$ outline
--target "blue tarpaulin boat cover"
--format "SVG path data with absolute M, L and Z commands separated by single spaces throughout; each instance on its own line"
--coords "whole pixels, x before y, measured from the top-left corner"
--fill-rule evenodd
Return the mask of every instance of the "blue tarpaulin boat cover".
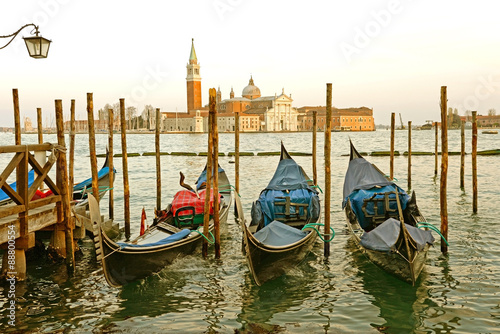
M 92 185 L 92 177 L 81 182 L 74 186 L 73 190 L 75 191 L 82 190 L 86 188 L 90 188 Z M 103 167 L 98 173 L 98 179 L 100 179 L 105 176 L 109 174 L 109 167 Z
M 390 218 L 369 232 L 365 232 L 361 237 L 360 244 L 367 249 L 384 252 L 389 252 L 395 248 L 394 246 L 398 239 L 401 231 L 401 222 L 393 218 Z M 424 248 L 427 243 L 432 245 L 435 239 L 432 235 L 430 230 L 422 230 L 407 224 L 405 226 L 411 236 L 415 241 L 417 245 L 417 249 L 420 251 Z
M 28 187 L 29 187 L 33 184 L 34 180 L 34 174 L 35 176 L 34 170 L 32 170 L 28 172 Z M 9 197 L 4 191 L 0 189 L 0 202 L 9 198 Z M 16 188 L 17 182 L 12 182 L 14 183 L 10 184 L 10 187 L 15 191 L 18 189 Z
M 196 188 L 197 190 L 200 189 L 200 188 L 204 181 L 205 183 L 207 178 L 207 173 L 206 168 L 205 168 L 200 175 L 198 179 L 195 184 L 196 184 Z M 224 169 L 219 166 L 218 167 L 218 173 L 220 173 L 224 172 Z
M 369 162 L 363 158 L 358 158 L 350 161 L 349 164 L 344 183 L 343 194 L 344 201 L 343 206 L 345 206 L 345 201 L 352 192 L 359 189 L 369 189 L 378 186 L 382 187 L 388 185 L 395 184 L 389 180 L 375 167 Z
M 286 201 L 283 199 L 277 199 L 277 197 L 290 197 L 290 202 L 304 204 L 308 204 L 307 215 L 311 223 L 316 222 L 320 214 L 320 206 L 319 197 L 317 191 L 309 186 L 303 170 L 293 159 L 282 159 L 279 163 L 274 175 L 267 187 L 261 193 L 258 200 L 252 204 L 252 224 L 258 223 L 264 218 L 264 226 L 275 220 L 275 212 L 284 213 L 286 208 L 280 205 L 275 208 L 274 201 Z M 295 213 L 295 207 L 290 207 L 291 214 Z M 298 210 L 304 210 L 303 207 Z
M 155 242 L 144 244 L 135 244 L 121 243 L 117 243 L 120 247 L 122 249 L 128 247 L 140 248 L 141 247 L 151 247 L 164 245 L 178 241 L 184 238 L 190 234 L 191 230 L 187 229 L 186 229 L 181 230 L 181 231 L 171 235 L 163 239 L 159 240 Z
M 304 238 L 309 233 L 287 225 L 281 222 L 277 221 L 272 221 L 272 222 L 260 230 L 254 233 L 254 237 L 259 241 L 264 244 L 270 246 L 283 246 L 291 244 L 296 242 Z
M 359 224 L 363 229 L 367 228 L 370 224 L 366 219 L 362 209 L 364 200 L 372 197 L 374 193 L 394 192 L 397 188 L 399 195 L 402 210 L 404 210 L 410 198 L 407 193 L 393 182 L 389 180 L 373 165 L 363 158 L 351 159 L 345 178 L 343 192 L 344 199 L 342 205 L 344 209 L 348 199 L 350 200 L 352 209 L 357 216 Z M 372 215 L 374 214 L 374 202 L 369 202 L 366 208 L 367 212 Z M 385 213 L 383 202 L 378 202 L 377 212 L 381 215 Z M 397 210 L 397 203 L 394 201 L 390 201 L 390 209 Z M 395 199 L 395 194 L 391 194 L 389 198 Z M 377 198 L 383 198 L 383 195 L 377 195 Z
M 393 184 L 382 187 L 374 187 L 370 189 L 359 189 L 352 192 L 348 197 L 351 203 L 351 207 L 355 214 L 361 227 L 365 229 L 370 226 L 370 221 L 367 220 L 363 211 L 361 210 L 364 203 L 364 199 L 369 199 L 376 193 L 394 192 L 397 186 L 402 211 L 404 210 L 410 198 L 408 194 L 402 189 L 394 184 Z M 375 212 L 374 208 L 375 206 L 375 202 L 369 201 L 365 208 L 368 214 L 373 215 Z M 385 206 L 383 201 L 379 201 L 377 204 L 377 214 L 385 214 Z M 398 209 L 396 201 L 389 201 L 389 208 L 397 212 Z M 389 195 L 389 199 L 395 199 L 395 193 Z M 375 198 L 384 198 L 383 194 L 375 196 Z

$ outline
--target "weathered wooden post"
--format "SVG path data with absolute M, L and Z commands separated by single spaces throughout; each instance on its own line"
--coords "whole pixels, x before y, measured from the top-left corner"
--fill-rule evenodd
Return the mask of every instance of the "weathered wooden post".
M 436 122 L 434 123 L 435 129 L 435 169 L 434 174 L 437 175 L 438 169 L 438 122 Z
M 395 135 L 395 113 L 391 113 L 391 125 L 390 144 L 390 179 L 393 180 L 394 178 L 394 155 Z
M 461 159 L 460 178 L 460 187 L 462 190 L 466 187 L 464 186 L 465 166 L 465 122 L 463 119 L 461 122 Z
M 313 182 L 316 187 L 317 185 L 317 162 L 316 158 L 317 148 L 317 110 L 313 110 L 313 126 L 312 153 L 312 157 L 313 177 Z
M 92 192 L 98 203 L 100 201 L 99 194 L 98 176 L 97 163 L 96 151 L 95 140 L 95 131 L 94 127 L 95 125 L 94 121 L 93 100 L 93 93 L 87 93 L 87 104 L 88 122 L 89 144 L 90 157 L 92 178 Z
M 109 178 L 109 217 L 112 221 L 114 218 L 114 173 L 113 150 L 113 142 L 114 120 L 114 116 L 113 109 L 109 108 L 108 111 L 108 154 Z
M 15 145 L 21 145 L 21 130 L 20 113 L 19 102 L 18 89 L 13 89 L 13 97 L 14 115 L 15 135 Z
M 38 144 L 43 144 L 43 137 L 42 116 L 42 110 L 41 108 L 37 108 L 37 128 L 38 140 Z M 40 165 L 42 166 L 45 164 L 46 160 L 46 152 L 44 151 L 36 151 L 35 153 L 34 151 L 35 158 Z M 44 184 L 42 181 L 42 183 L 39 188 L 39 189 L 43 190 L 44 188 Z M 72 174 L 70 174 L 71 178 Z M 71 169 L 71 164 L 70 167 Z
M 26 280 L 26 261 L 25 250 L 29 248 L 25 246 L 25 241 L 29 242 L 29 238 L 27 224 L 27 216 L 26 212 L 21 212 L 19 215 L 19 231 L 20 237 L 15 240 L 14 259 L 15 261 L 13 266 L 9 265 L 11 261 L 8 251 L 3 251 L 2 268 L 2 276 L 8 274 L 10 279 L 14 272 L 17 281 Z M 28 186 L 26 178 L 28 171 L 28 160 L 27 155 L 24 157 L 16 168 L 16 177 L 17 187 L 16 191 L 26 202 L 28 195 Z M 21 145 L 21 133 L 20 116 L 18 92 L 18 89 L 13 89 L 14 124 L 15 126 L 15 145 Z
M 70 120 L 69 139 L 70 143 L 69 158 L 69 182 L 68 189 L 70 189 L 71 194 L 73 189 L 74 183 L 74 162 L 75 140 L 75 100 L 73 99 L 71 100 L 70 115 Z M 72 200 L 72 195 L 70 195 L 70 200 Z
M 205 201 L 204 206 L 203 234 L 207 239 L 209 236 L 210 207 L 210 197 L 212 177 L 213 140 L 213 137 L 211 127 L 213 123 L 212 119 L 213 113 L 209 112 L 208 121 L 208 150 L 207 154 L 206 175 Z M 202 255 L 205 259 L 208 255 L 208 243 L 206 239 L 204 239 L 202 249 Z
M 37 127 L 38 139 L 38 143 L 41 144 L 43 143 L 43 136 L 42 117 L 42 110 L 41 108 L 37 108 Z
M 472 177 L 473 199 L 473 213 L 477 213 L 478 209 L 478 199 L 477 176 L 477 111 L 472 111 Z
M 408 121 L 408 190 L 410 193 L 411 187 L 411 157 L 412 153 L 411 142 L 411 135 L 412 129 L 411 127 L 412 121 Z
M 130 208 L 129 204 L 130 200 L 130 195 L 128 175 L 128 162 L 127 157 L 126 134 L 125 106 L 125 99 L 120 97 L 120 116 L 122 153 L 123 184 L 124 186 L 124 213 L 125 233 L 126 239 L 129 240 L 131 235 L 130 228 Z
M 155 142 L 156 164 L 156 181 L 157 195 L 156 204 L 157 210 L 161 210 L 161 170 L 160 147 L 160 126 L 161 120 L 160 109 L 156 107 L 156 117 L 155 138 Z
M 325 241 L 329 239 L 330 232 L 330 213 L 331 191 L 331 133 L 332 125 L 331 120 L 332 114 L 331 110 L 332 102 L 332 84 L 327 82 L 326 110 L 326 116 L 325 139 L 324 147 L 325 165 L 325 219 L 324 234 L 326 237 Z M 324 254 L 325 258 L 328 258 L 330 254 L 330 246 L 328 242 L 324 242 Z
M 448 149 L 447 126 L 447 87 L 442 85 L 441 90 L 441 168 L 440 191 L 440 204 L 441 226 L 441 235 L 448 241 L 448 223 L 447 200 L 447 182 L 448 160 Z M 448 249 L 445 242 L 441 242 L 441 249 L 442 253 L 447 253 Z
M 209 113 L 212 113 L 212 127 L 211 131 L 213 132 L 213 161 L 212 165 L 213 175 L 213 196 L 214 200 L 213 207 L 214 214 L 213 215 L 214 222 L 215 242 L 214 246 L 215 250 L 215 258 L 219 259 L 221 255 L 220 242 L 220 232 L 219 209 L 219 204 L 218 197 L 219 199 L 218 178 L 218 124 L 217 120 L 216 97 L 216 91 L 214 87 L 209 90 Z
M 238 196 L 239 194 L 239 164 L 240 166 L 239 141 L 240 130 L 239 123 L 239 111 L 235 111 L 235 164 L 235 189 L 237 194 L 235 195 Z
M 75 269 L 75 263 L 73 243 L 73 229 L 74 227 L 70 218 L 70 196 L 68 186 L 67 161 L 65 152 L 59 152 L 57 160 L 57 183 L 60 191 L 61 199 L 62 219 L 61 223 L 65 226 L 65 230 L 66 264 L 67 264 L 68 272 L 74 273 Z M 62 147 L 66 147 L 64 133 L 63 113 L 62 102 L 61 100 L 55 100 L 56 118 L 58 145 Z

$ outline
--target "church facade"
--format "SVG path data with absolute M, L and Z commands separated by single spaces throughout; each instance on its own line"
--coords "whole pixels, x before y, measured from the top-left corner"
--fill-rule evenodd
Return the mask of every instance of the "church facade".
M 222 94 L 219 87 L 217 93 L 218 129 L 222 132 L 231 132 L 235 130 L 235 113 L 239 113 L 239 130 L 245 132 L 268 131 L 298 131 L 297 117 L 299 112 L 292 105 L 293 99 L 282 90 L 281 95 L 267 96 L 262 96 L 259 88 L 255 84 L 251 76 L 249 82 L 243 90 L 241 96 L 236 97 L 232 88 L 228 99 L 222 100 Z M 192 40 L 191 50 L 189 60 L 186 66 L 187 72 L 186 80 L 187 102 L 187 113 L 163 113 L 163 120 L 162 129 L 169 131 L 196 132 L 208 132 L 208 107 L 202 105 L 202 94 L 200 68 L 194 46 L 194 40 Z

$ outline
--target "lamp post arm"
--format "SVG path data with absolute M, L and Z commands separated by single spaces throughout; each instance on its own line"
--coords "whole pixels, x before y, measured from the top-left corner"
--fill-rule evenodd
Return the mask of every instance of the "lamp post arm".
M 32 23 L 31 23 L 23 26 L 15 32 L 12 34 L 4 36 L 0 36 L 0 38 L 7 38 L 12 37 L 8 43 L 1 47 L 0 48 L 1 49 L 2 49 L 8 46 L 19 33 L 20 31 L 29 26 L 33 26 L 35 31 L 35 34 L 38 36 L 39 33 L 38 28 L 39 27 Z

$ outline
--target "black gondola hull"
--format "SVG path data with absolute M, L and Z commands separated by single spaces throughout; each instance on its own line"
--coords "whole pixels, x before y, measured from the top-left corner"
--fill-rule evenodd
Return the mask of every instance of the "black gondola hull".
M 177 259 L 195 253 L 203 243 L 204 237 L 194 230 L 189 235 L 182 239 L 168 244 L 146 247 L 122 247 L 109 238 L 101 228 L 99 207 L 94 197 L 89 194 L 90 217 L 94 226 L 94 232 L 97 257 L 101 262 L 105 278 L 109 285 L 114 287 L 118 287 L 149 276 L 160 271 L 166 266 L 170 264 Z M 219 224 L 225 224 L 227 220 L 232 200 L 232 193 L 229 187 L 229 182 L 225 173 L 220 171 L 219 176 L 219 185 L 228 185 L 220 192 L 223 196 L 219 213 Z M 166 237 L 175 233 L 160 228 L 158 224 L 148 229 L 144 235 L 136 239 L 137 240 L 141 238 L 146 240 L 155 233 L 160 233 Z M 209 231 L 213 233 L 214 227 L 214 222 L 212 218 L 209 223 Z
M 255 281 L 259 286 L 265 282 L 276 278 L 285 274 L 302 262 L 307 255 L 311 250 L 316 240 L 317 236 L 316 232 L 310 229 L 305 229 L 310 232 L 302 239 L 295 243 L 281 247 L 270 247 L 261 243 L 253 236 L 244 224 L 244 247 L 246 258 Z

